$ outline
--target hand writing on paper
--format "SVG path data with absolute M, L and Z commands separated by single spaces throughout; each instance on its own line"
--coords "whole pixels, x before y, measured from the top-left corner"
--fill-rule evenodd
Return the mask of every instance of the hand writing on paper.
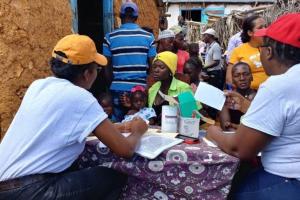
M 139 117 L 135 117 L 131 122 L 130 120 L 131 124 L 131 132 L 134 133 L 139 133 L 143 134 L 148 130 L 148 126 L 146 122 L 141 118 Z

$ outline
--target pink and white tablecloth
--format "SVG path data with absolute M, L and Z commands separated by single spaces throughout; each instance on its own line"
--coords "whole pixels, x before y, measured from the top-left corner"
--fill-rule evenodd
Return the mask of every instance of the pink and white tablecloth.
M 155 199 L 162 200 L 186 200 L 205 199 L 209 200 L 220 199 L 226 199 L 230 189 L 232 179 L 237 169 L 239 161 L 238 159 L 222 152 L 220 149 L 208 146 L 205 142 L 191 145 L 183 143 L 166 150 L 159 156 L 153 160 L 146 159 L 137 155 L 128 160 L 118 157 L 107 148 L 100 148 L 98 144 L 98 140 L 87 141 L 85 149 L 78 160 L 79 168 L 85 168 L 100 165 L 115 169 L 129 175 L 128 183 L 121 196 L 121 199 L 128 200 L 151 200 Z

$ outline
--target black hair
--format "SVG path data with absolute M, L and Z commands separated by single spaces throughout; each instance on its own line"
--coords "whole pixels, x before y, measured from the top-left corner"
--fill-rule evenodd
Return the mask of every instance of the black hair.
M 284 63 L 288 63 L 293 65 L 296 64 L 300 63 L 300 48 L 296 47 L 276 41 L 268 37 L 264 37 L 264 41 L 265 45 L 269 45 L 272 48 L 276 58 L 279 62 Z
M 163 24 L 167 22 L 167 18 L 163 16 L 162 16 L 160 17 L 159 18 L 159 24 Z
M 249 70 L 250 74 L 251 72 L 251 68 L 249 64 L 245 62 L 238 62 L 234 64 L 232 68 L 232 74 L 236 67 L 237 67 L 241 65 L 247 66 Z
M 185 64 L 188 64 L 195 67 L 196 70 L 200 70 L 201 71 L 203 67 L 203 65 L 201 61 L 198 57 L 190 57 L 186 62 Z
M 58 59 L 53 57 L 54 58 L 51 58 L 49 63 L 51 68 L 52 73 L 58 78 L 60 78 L 68 80 L 73 83 L 77 80 L 77 78 L 81 76 L 85 71 L 91 68 L 91 64 L 75 65 L 73 65 L 69 63 L 65 63 Z M 55 51 L 55 53 L 62 57 L 67 58 L 66 54 L 60 51 Z
M 253 30 L 255 26 L 255 25 L 254 21 L 259 18 L 261 18 L 261 16 L 257 15 L 252 15 L 250 16 L 245 18 L 243 22 L 242 27 L 241 39 L 243 43 L 246 43 L 250 41 L 251 39 L 252 38 L 248 35 L 248 31 L 253 31 Z
M 137 90 L 137 91 L 130 93 L 130 101 L 132 102 L 133 101 L 133 97 L 137 94 L 139 94 L 144 98 L 145 98 L 147 102 L 147 95 L 145 91 Z
M 105 93 L 101 93 L 97 98 L 97 99 L 100 104 L 103 100 L 108 99 L 112 104 L 112 95 L 108 92 L 103 92 Z
M 134 16 L 134 9 L 130 7 L 129 7 L 125 9 L 125 13 L 124 14 L 120 14 L 120 16 L 121 20 L 128 19 L 133 20 L 131 21 L 136 21 L 138 17 L 136 16 Z
M 190 43 L 189 46 L 189 50 L 193 48 L 194 48 L 194 47 L 199 49 L 199 44 L 197 43 Z

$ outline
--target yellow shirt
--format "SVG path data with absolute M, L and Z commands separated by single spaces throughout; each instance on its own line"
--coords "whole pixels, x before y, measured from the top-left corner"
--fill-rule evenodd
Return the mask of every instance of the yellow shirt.
M 254 89 L 258 89 L 259 85 L 267 79 L 268 77 L 265 73 L 265 72 L 260 60 L 260 53 L 258 49 L 253 47 L 248 44 L 250 43 L 244 43 L 234 49 L 230 57 L 229 63 L 234 64 L 238 62 L 244 62 L 249 64 L 253 76 L 253 80 L 251 84 L 251 88 Z

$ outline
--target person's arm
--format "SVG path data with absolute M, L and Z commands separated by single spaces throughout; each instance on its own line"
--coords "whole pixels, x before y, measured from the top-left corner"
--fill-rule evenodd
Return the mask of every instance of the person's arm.
M 113 80 L 113 72 L 112 61 L 111 57 L 106 57 L 108 61 L 108 62 L 107 66 L 103 68 L 104 70 L 104 77 L 106 81 L 106 84 L 110 87 L 111 84 Z
M 211 68 L 219 65 L 220 61 L 221 60 L 214 60 L 209 64 L 204 66 L 204 68 Z
M 229 62 L 227 67 L 226 74 L 226 83 L 231 84 L 232 84 L 232 72 L 233 64 L 234 64 L 240 61 L 238 54 L 238 49 L 236 48 L 234 48 L 230 56 Z
M 225 91 L 226 101 L 226 105 L 230 108 L 234 110 L 238 110 L 244 113 L 246 113 L 251 103 L 251 101 L 247 99 L 237 92 L 233 91 Z
M 134 154 L 135 148 L 139 141 L 142 135 L 147 131 L 148 127 L 146 123 L 141 119 L 139 118 L 135 118 L 131 123 L 131 135 L 127 137 L 124 137 L 120 132 L 110 121 L 111 120 L 106 119 L 98 125 L 94 131 L 95 136 L 115 153 L 119 156 L 128 158 L 132 156 Z
M 155 117 L 153 117 L 149 119 L 149 125 L 155 125 Z
M 225 152 L 240 159 L 244 160 L 248 160 L 255 157 L 272 139 L 274 137 L 257 130 L 248 127 L 241 124 L 237 130 L 235 134 L 224 134 L 220 128 L 215 126 L 211 126 L 208 128 L 207 135 L 208 138 L 213 141 Z
M 227 67 L 226 74 L 226 83 L 231 84 L 232 84 L 232 70 L 233 64 L 229 63 Z
M 133 115 L 137 113 L 139 111 L 132 109 L 130 109 L 127 113 L 127 115 Z
M 131 122 L 133 121 L 128 121 L 120 123 L 115 123 L 113 124 L 116 129 L 121 133 L 127 133 L 131 132 Z
M 112 53 L 110 47 L 110 39 L 109 34 L 106 34 L 105 38 L 104 36 L 103 49 L 103 55 L 107 58 L 108 62 L 107 66 L 105 67 L 104 68 L 104 73 L 106 81 L 108 85 L 109 86 L 110 86 L 113 80 L 113 72 L 112 57 Z
M 229 40 L 227 50 L 226 50 L 229 56 L 231 54 L 232 50 L 236 47 L 235 44 L 235 38 L 233 35 Z
M 148 72 L 150 73 L 151 71 L 152 63 L 157 53 L 155 43 L 155 39 L 153 34 L 151 34 L 150 44 L 148 53 L 147 58 L 148 56 L 148 64 L 149 68 Z
M 223 108 L 220 112 L 220 120 L 221 128 L 224 130 L 228 130 L 228 123 L 232 122 L 231 121 L 230 112 L 229 114 L 229 109 L 225 106 L 223 106 Z
M 282 92 L 274 90 L 274 83 L 270 82 L 262 85 L 256 96 L 252 102 L 246 114 L 241 118 L 241 124 L 238 128 L 235 134 L 223 134 L 220 128 L 212 126 L 208 130 L 208 137 L 217 143 L 217 144 L 221 149 L 230 154 L 242 159 L 248 159 L 256 156 L 274 137 L 281 137 L 281 135 L 284 130 L 286 119 L 290 113 L 287 112 L 285 105 L 286 99 L 283 97 Z
M 149 68 L 148 72 L 149 70 L 149 75 L 151 72 L 152 65 L 154 58 L 155 57 L 148 57 L 148 62 Z

